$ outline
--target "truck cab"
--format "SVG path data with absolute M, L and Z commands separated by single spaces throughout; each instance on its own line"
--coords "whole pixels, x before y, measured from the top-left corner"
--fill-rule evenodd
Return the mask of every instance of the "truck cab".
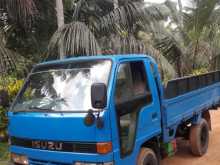
M 16 98 L 8 114 L 9 120 L 10 150 L 14 164 L 19 165 L 91 165 L 112 165 L 145 164 L 145 160 L 139 161 L 138 159 L 142 146 L 159 145 L 158 141 L 161 139 L 162 130 L 161 113 L 161 105 L 162 87 L 156 63 L 151 57 L 144 55 L 118 55 L 116 56 L 104 56 L 71 58 L 39 64 L 35 66 L 29 75 L 23 87 Z M 154 146 L 155 150 L 159 147 Z

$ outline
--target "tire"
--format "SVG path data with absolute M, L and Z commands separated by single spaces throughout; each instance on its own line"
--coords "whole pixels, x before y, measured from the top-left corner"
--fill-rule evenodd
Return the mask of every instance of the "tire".
M 202 156 L 206 153 L 208 149 L 209 139 L 209 127 L 207 121 L 204 119 L 202 119 L 199 124 L 193 125 L 191 126 L 190 131 L 190 136 L 189 138 L 190 142 L 190 146 L 192 154 L 196 156 Z
M 139 154 L 137 162 L 137 165 L 158 165 L 158 160 L 155 153 L 152 149 L 148 148 L 142 148 Z

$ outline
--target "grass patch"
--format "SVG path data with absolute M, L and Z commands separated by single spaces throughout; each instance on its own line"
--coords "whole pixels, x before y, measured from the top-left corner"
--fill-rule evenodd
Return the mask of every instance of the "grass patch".
M 0 142 L 0 161 L 8 160 L 9 156 L 8 145 L 9 144 L 5 143 Z

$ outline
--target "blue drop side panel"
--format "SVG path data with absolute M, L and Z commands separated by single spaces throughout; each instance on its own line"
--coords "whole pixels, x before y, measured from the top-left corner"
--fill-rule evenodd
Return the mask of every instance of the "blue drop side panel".
M 193 115 L 198 114 L 205 110 L 207 110 L 213 106 L 220 102 L 220 83 L 216 83 L 216 84 L 205 87 L 207 88 L 202 88 L 188 93 L 171 99 L 164 99 L 162 102 L 162 114 L 164 118 L 163 123 L 163 130 L 166 131 L 167 129 L 171 128 L 175 128 L 183 121 L 185 121 L 193 117 Z M 169 137 L 164 136 L 164 141 L 170 141 Z M 166 134 L 165 132 L 163 133 Z

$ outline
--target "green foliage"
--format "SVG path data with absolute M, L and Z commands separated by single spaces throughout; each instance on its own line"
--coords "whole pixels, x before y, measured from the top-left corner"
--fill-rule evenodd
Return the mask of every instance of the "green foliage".
M 8 90 L 9 97 L 12 102 L 13 98 L 15 98 L 15 97 L 23 85 L 24 81 L 25 80 L 17 80 L 10 82 L 7 87 L 7 92 Z
M 18 80 L 15 76 L 7 76 L 3 78 L 0 77 L 0 90 L 4 89 L 5 90 L 8 92 L 9 97 L 9 101 L 12 102 L 15 97 L 23 85 L 24 81 L 23 79 Z
M 6 111 L 7 113 L 6 109 L 0 106 L 0 140 L 5 140 L 5 139 L 7 135 L 6 130 L 7 126 L 7 122 Z
M 158 22 L 168 18 L 168 13 L 171 12 L 165 5 L 151 5 L 143 7 L 144 6 L 143 2 L 130 1 L 130 0 L 125 3 L 119 3 L 118 8 L 113 8 L 113 5 L 106 1 L 93 1 L 79 0 L 75 5 L 73 14 L 72 23 L 67 24 L 56 31 L 50 41 L 48 48 L 49 57 L 54 56 L 58 57 L 60 49 L 67 56 L 71 56 L 88 55 L 86 56 L 101 54 L 145 54 L 152 55 L 156 60 L 165 74 L 172 78 L 176 76 L 175 72 L 172 65 L 169 62 L 154 46 L 154 42 L 146 42 L 145 38 L 145 34 L 150 34 L 151 32 L 155 32 L 155 28 Z M 144 31 L 142 37 L 140 31 Z
M 57 27 L 56 26 L 56 18 L 55 1 L 41 0 L 40 1 L 36 0 L 1 0 L 0 5 L 0 28 L 3 32 L 5 36 L 4 39 L 5 45 L 4 47 L 14 51 L 13 57 L 19 60 L 25 58 L 20 61 L 22 66 L 24 66 L 24 60 L 29 64 L 31 61 L 31 64 L 36 63 L 42 60 L 45 56 L 45 51 L 47 48 L 48 42 L 50 38 L 55 31 Z M 1 52 L 0 57 L 1 59 Z
M 62 51 L 66 55 L 74 55 L 76 56 L 84 54 L 85 55 L 96 55 L 100 53 L 100 49 L 95 37 L 88 27 L 83 23 L 81 22 L 73 22 L 62 27 L 57 31 L 54 34 L 49 45 L 49 55 L 59 54 L 56 51 L 57 46 L 63 45 L 61 47 L 63 48 Z
M 6 90 L 9 96 L 9 102 L 12 102 L 15 97 L 22 86 L 24 82 L 23 80 L 18 80 L 14 77 L 10 76 L 7 76 L 5 81 L 1 81 L 3 80 L 1 78 L 0 85 L 0 90 L 4 89 L 5 90 Z M 7 110 L 8 107 L 4 107 L 0 105 L 0 139 L 5 140 L 7 139 L 7 134 L 6 130 L 8 121 L 6 116 Z M 8 105 L 10 105 L 9 103 Z
M 177 72 L 179 76 L 188 75 L 201 68 L 207 68 L 207 71 L 218 69 L 220 61 L 219 54 L 220 56 L 219 41 L 220 37 L 219 32 L 219 18 L 220 20 L 219 4 L 217 0 L 192 0 L 191 3 L 192 3 L 191 7 L 185 7 L 184 10 L 177 10 L 177 5 L 167 5 L 170 10 L 176 12 L 171 12 L 169 25 L 165 28 L 159 36 L 155 36 L 156 42 L 156 46 L 170 62 L 174 65 Z
M 9 144 L 0 142 L 0 161 L 2 161 L 9 160 L 9 156 L 8 145 Z
M 198 68 L 200 69 L 196 69 L 192 71 L 192 75 L 199 75 L 204 74 L 208 72 L 208 69 L 206 68 Z

